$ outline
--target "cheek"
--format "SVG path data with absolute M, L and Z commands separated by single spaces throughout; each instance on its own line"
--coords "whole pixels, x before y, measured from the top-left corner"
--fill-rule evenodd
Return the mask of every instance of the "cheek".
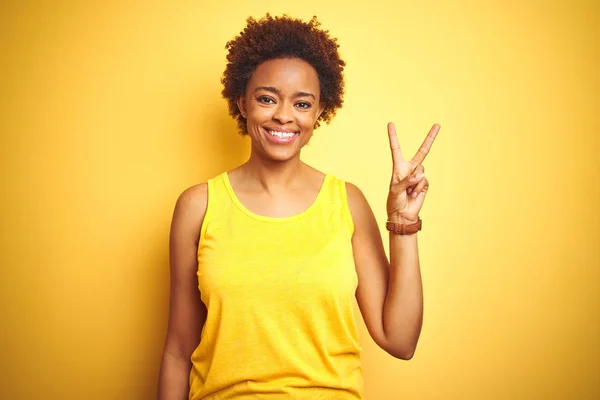
M 316 115 L 312 114 L 306 118 L 305 119 L 304 125 L 312 130 L 313 129 L 317 121 L 317 119 Z
M 317 119 L 317 116 L 315 112 L 311 110 L 310 112 L 303 112 L 299 113 L 298 119 L 302 125 L 309 126 L 313 126 Z
M 252 107 L 247 109 L 247 115 L 246 119 L 249 121 L 259 121 L 264 119 L 267 113 L 266 113 L 264 108 L 256 107 Z

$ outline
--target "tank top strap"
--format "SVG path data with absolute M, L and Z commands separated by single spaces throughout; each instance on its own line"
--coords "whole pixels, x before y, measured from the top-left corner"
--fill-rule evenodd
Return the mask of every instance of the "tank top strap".
M 226 171 L 208 180 L 209 199 L 209 203 L 216 204 L 222 204 L 226 202 L 230 201 L 226 181 Z M 212 199 L 211 196 L 211 190 L 212 192 Z
M 230 202 L 230 200 L 224 180 L 224 172 L 207 181 L 208 198 L 207 207 L 201 229 L 200 240 L 202 241 L 206 235 L 207 228 L 213 220 L 219 220 L 222 212 L 227 209 Z
M 340 178 L 334 176 L 330 176 L 327 189 L 327 195 L 321 200 L 326 200 L 326 204 L 322 205 L 327 208 L 331 208 L 331 211 L 336 208 L 340 213 L 343 221 L 341 221 L 348 230 L 349 235 L 352 236 L 354 230 L 354 226 L 348 202 L 348 197 L 347 192 L 346 181 Z

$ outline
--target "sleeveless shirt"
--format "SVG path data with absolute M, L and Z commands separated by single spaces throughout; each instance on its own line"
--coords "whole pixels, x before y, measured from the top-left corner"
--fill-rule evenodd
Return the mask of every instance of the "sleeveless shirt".
M 201 229 L 198 250 L 198 285 L 207 313 L 199 344 L 192 355 L 189 399 L 363 399 L 363 379 L 360 358 L 361 349 L 353 308 L 358 279 L 353 258 L 351 239 L 354 228 L 347 201 L 345 182 L 326 173 L 321 189 L 312 205 L 301 214 L 280 218 L 257 215 L 246 208 L 235 195 L 226 172 L 208 181 L 208 205 Z

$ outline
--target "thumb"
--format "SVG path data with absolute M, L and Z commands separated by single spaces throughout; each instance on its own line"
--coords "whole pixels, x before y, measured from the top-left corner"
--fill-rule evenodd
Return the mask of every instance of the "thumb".
M 394 194 L 399 194 L 406 191 L 410 187 L 417 185 L 424 178 L 424 174 L 420 171 L 416 171 L 411 174 L 407 176 L 401 181 L 396 183 L 392 183 L 390 187 L 390 191 Z
M 398 195 L 406 191 L 409 187 L 414 185 L 415 181 L 414 176 L 410 175 L 406 177 L 401 181 L 396 183 L 392 183 L 390 186 L 390 192 L 395 195 Z

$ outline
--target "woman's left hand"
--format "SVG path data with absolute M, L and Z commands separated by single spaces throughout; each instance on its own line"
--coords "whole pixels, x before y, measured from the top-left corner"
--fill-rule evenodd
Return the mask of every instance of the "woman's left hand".
M 393 123 L 388 123 L 388 131 L 393 164 L 393 168 L 387 204 L 388 219 L 393 222 L 397 222 L 405 224 L 409 224 L 417 222 L 419 213 L 422 207 L 429 185 L 424 173 L 424 168 L 422 163 L 429 152 L 441 126 L 434 124 L 415 156 L 409 161 L 404 160 Z

